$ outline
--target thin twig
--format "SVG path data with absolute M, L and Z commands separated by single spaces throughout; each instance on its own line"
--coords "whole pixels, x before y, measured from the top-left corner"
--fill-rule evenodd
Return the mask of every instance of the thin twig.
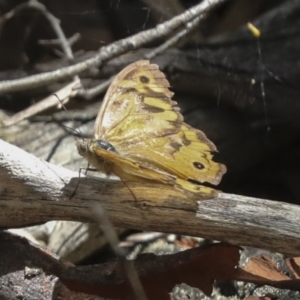
M 66 56 L 66 58 L 70 61 L 68 62 L 73 62 L 74 58 L 72 51 L 67 38 L 66 37 L 60 25 L 60 20 L 50 13 L 44 5 L 36 0 L 30 0 L 28 3 L 28 7 L 37 9 L 38 10 L 42 13 L 49 22 L 59 40 L 61 47 Z
M 161 45 L 145 55 L 144 58 L 149 60 L 160 54 L 164 52 L 168 49 L 172 47 L 177 44 L 191 32 L 195 29 L 201 20 L 204 16 L 204 15 L 196 18 L 190 22 L 187 23 L 185 28 L 169 39 Z
M 0 82 L 0 94 L 16 91 L 31 89 L 43 86 L 60 80 L 67 79 L 75 75 L 78 75 L 87 70 L 96 66 L 99 67 L 107 60 L 122 54 L 130 50 L 137 49 L 145 44 L 163 37 L 171 33 L 178 28 L 191 21 L 196 17 L 207 13 L 207 12 L 226 0 L 204 0 L 204 1 L 170 20 L 156 26 L 155 28 L 144 31 L 114 43 L 100 49 L 99 53 L 93 57 L 84 61 L 71 66 L 62 68 L 54 71 L 30 76 L 21 79 L 4 81 Z
M 44 46 L 52 46 L 50 47 L 61 45 L 59 40 L 57 39 L 51 39 L 43 40 L 45 39 L 40 39 L 39 41 L 38 39 L 38 44 Z M 75 33 L 74 35 L 69 38 L 68 39 L 68 44 L 71 45 L 75 44 L 81 37 L 80 33 Z
M 12 18 L 17 14 L 24 10 L 26 8 L 28 8 L 28 3 L 22 3 L 16 6 L 10 11 L 2 15 L 1 14 L 0 21 L 0 25 L 2 22 L 2 24 L 6 22 Z
M 65 86 L 56 92 L 55 91 L 56 98 L 53 94 L 27 108 L 0 122 L 0 125 L 11 126 L 16 124 L 21 121 L 34 116 L 39 113 L 55 106 L 60 106 L 61 104 L 65 105 L 69 100 L 69 99 L 73 97 L 77 94 L 77 90 L 81 88 L 81 83 L 77 75 L 75 79 L 69 84 Z M 58 101 L 57 97 L 60 99 L 61 103 Z
M 49 22 L 55 33 L 58 38 L 58 40 L 63 51 L 70 64 L 74 61 L 74 56 L 71 48 L 67 38 L 66 37 L 60 25 L 60 20 L 56 18 L 53 14 L 50 13 L 44 5 L 36 0 L 29 0 L 28 5 L 28 7 L 37 9 L 38 10 L 42 13 Z M 74 75 L 73 81 L 78 81 L 79 79 L 78 75 Z
M 82 89 L 78 90 L 78 92 L 76 96 L 82 97 L 86 100 L 90 100 L 93 99 L 100 94 L 106 91 L 111 83 L 115 76 L 116 75 L 111 76 L 111 77 L 100 84 L 92 88 L 88 89 Z

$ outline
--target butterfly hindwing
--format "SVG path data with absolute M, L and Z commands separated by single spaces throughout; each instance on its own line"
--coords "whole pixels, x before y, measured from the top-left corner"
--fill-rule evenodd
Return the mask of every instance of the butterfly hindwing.
M 116 153 L 102 149 L 95 144 L 94 143 L 95 147 L 92 146 L 93 152 L 99 157 L 101 157 L 111 163 L 111 170 L 107 173 L 113 173 L 121 178 L 126 181 L 153 181 L 160 182 L 164 184 L 174 185 L 176 177 L 164 172 L 160 171 L 153 170 L 146 168 L 142 165 L 134 161 L 129 159 L 125 159 Z

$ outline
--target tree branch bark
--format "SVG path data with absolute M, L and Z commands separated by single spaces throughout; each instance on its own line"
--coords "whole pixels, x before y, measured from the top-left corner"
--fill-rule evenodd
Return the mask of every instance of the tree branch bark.
M 116 181 L 104 181 L 90 177 L 82 177 L 74 198 L 70 199 L 78 180 L 78 173 L 45 162 L 12 145 L 0 140 L 0 224 L 2 228 L 18 227 L 36 224 L 52 220 L 66 220 L 90 222 L 94 222 L 97 218 L 92 214 L 95 203 L 101 203 L 112 223 L 118 227 L 167 232 L 197 236 L 228 242 L 234 244 L 263 248 L 282 253 L 286 255 L 297 256 L 300 252 L 300 210 L 299 206 L 267 200 L 222 193 L 214 199 L 200 201 L 197 195 L 187 195 L 171 187 L 153 184 L 127 183 L 139 201 L 133 199 L 132 194 L 122 182 Z

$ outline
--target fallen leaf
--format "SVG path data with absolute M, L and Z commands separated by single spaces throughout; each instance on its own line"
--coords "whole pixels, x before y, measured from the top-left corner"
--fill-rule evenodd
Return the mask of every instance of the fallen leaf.
M 231 280 L 239 260 L 239 247 L 221 243 L 217 243 L 189 250 L 170 255 L 158 256 L 151 254 L 145 254 L 141 255 L 133 262 L 139 276 L 148 299 L 170 300 L 169 294 L 174 286 L 183 282 L 191 286 L 201 289 L 205 294 L 210 295 L 212 291 L 212 284 L 216 280 L 221 282 Z M 114 262 L 114 267 L 111 263 L 94 266 L 83 266 L 70 268 L 61 274 L 60 279 L 69 289 L 112 299 L 123 299 L 131 297 L 131 288 L 120 270 L 122 270 L 121 266 L 119 262 Z
M 252 257 L 243 269 L 248 272 L 254 275 L 256 275 L 274 281 L 284 280 L 288 280 L 291 278 L 282 272 L 278 270 L 274 262 L 268 257 L 264 255 L 261 257 Z
M 239 280 L 254 283 L 260 285 L 268 285 L 279 288 L 300 291 L 300 279 L 292 279 L 288 276 L 276 268 L 275 264 L 270 258 L 266 256 L 261 257 L 251 257 L 248 263 L 242 268 L 237 268 L 234 276 L 234 280 Z
M 295 257 L 297 258 L 288 258 L 286 261 L 287 264 L 291 271 L 295 277 L 295 278 L 300 279 L 300 257 Z

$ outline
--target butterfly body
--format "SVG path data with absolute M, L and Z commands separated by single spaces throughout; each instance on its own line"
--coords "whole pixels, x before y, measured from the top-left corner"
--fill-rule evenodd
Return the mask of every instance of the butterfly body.
M 94 166 L 97 170 L 106 174 L 106 175 L 110 175 L 112 172 L 112 163 L 105 159 L 104 157 L 95 155 L 95 150 L 98 149 L 103 149 L 104 151 L 108 151 L 115 152 L 116 150 L 111 144 L 104 140 L 84 139 L 85 140 L 77 141 L 76 143 L 79 154 L 85 157 L 88 161 L 90 165 Z
M 95 167 L 99 171 L 109 175 L 113 174 L 118 176 L 126 181 L 134 181 L 141 182 L 158 181 L 167 184 L 172 184 L 176 178 L 176 177 L 169 174 L 165 174 L 159 170 L 153 170 L 150 168 L 148 168 L 144 165 L 140 165 L 132 161 L 121 156 L 117 151 L 111 144 L 106 141 L 93 139 L 88 140 L 77 141 L 77 146 L 79 154 L 83 156 L 88 160 L 89 164 Z
M 169 83 L 163 73 L 159 71 L 158 66 L 147 61 L 139 61 L 128 66 L 119 73 L 113 81 L 107 92 L 95 123 L 95 138 L 90 140 L 77 141 L 78 152 L 83 156 L 97 169 L 108 174 L 115 174 L 125 181 L 154 182 L 171 185 L 186 191 L 202 194 L 203 198 L 216 196 L 216 190 L 200 184 L 204 182 L 218 184 L 226 170 L 225 166 L 213 161 L 211 152 L 216 151 L 215 145 L 209 141 L 203 132 L 193 128 L 185 123 L 176 102 L 171 100 L 173 94 L 169 89 Z

